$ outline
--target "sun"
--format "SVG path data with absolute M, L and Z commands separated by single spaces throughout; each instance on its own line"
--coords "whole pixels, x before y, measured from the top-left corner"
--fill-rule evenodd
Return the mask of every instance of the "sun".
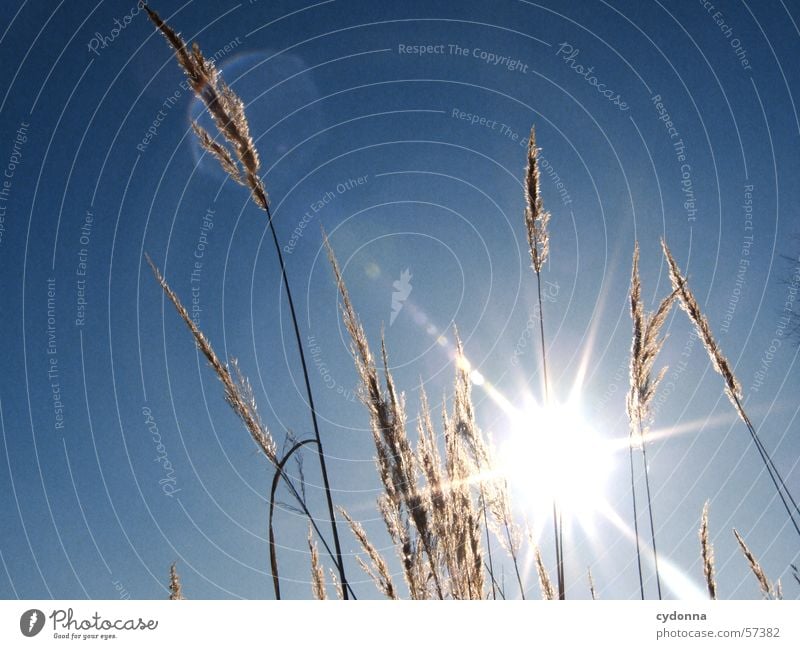
M 613 446 L 587 423 L 581 414 L 579 404 L 572 402 L 567 404 L 554 404 L 547 406 L 531 405 L 510 415 L 510 424 L 507 437 L 502 443 L 499 450 L 500 469 L 507 477 L 516 499 L 534 521 L 542 522 L 552 513 L 553 503 L 557 503 L 564 519 L 573 521 L 588 529 L 597 515 L 602 513 L 606 506 L 606 487 L 613 468 Z

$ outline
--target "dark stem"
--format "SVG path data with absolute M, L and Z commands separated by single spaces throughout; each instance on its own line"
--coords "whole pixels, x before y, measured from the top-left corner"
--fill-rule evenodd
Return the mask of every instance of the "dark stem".
M 516 576 L 520 590 L 521 598 L 522 600 L 526 600 L 525 591 L 519 570 L 518 561 L 514 548 L 511 535 L 509 528 L 508 521 L 504 519 L 504 526 L 507 540 L 512 558 L 512 562 L 514 567 Z
M 282 478 L 309 520 L 315 532 L 322 543 L 328 555 L 333 559 L 334 555 L 328 543 L 320 530 L 314 518 L 308 509 L 305 500 L 298 491 L 285 472 L 284 467 L 293 454 L 308 444 L 317 444 L 316 440 L 308 439 L 295 443 L 292 447 L 276 465 L 276 470 L 271 486 L 269 512 L 269 534 L 270 560 L 273 583 L 276 599 L 281 600 L 279 576 L 273 520 L 276 494 L 280 479 Z M 348 583 L 346 587 L 353 599 L 357 599 Z
M 495 588 L 500 595 L 502 600 L 506 599 L 502 586 L 497 581 L 494 575 L 490 569 L 489 572 L 493 585 L 493 593 Z M 485 563 L 487 570 L 489 569 L 488 565 Z
M 556 549 L 557 575 L 559 599 L 566 600 L 565 593 L 563 552 L 563 537 L 561 525 L 561 519 L 558 506 L 557 498 L 554 498 L 553 507 L 554 541 Z M 547 367 L 545 337 L 544 331 L 541 283 L 540 272 L 536 271 L 539 314 L 541 353 L 543 372 L 545 400 L 545 406 L 549 405 L 549 380 Z
M 785 492 L 791 502 L 794 509 L 800 513 L 798 506 L 777 468 L 774 464 L 749 418 L 746 414 L 741 403 L 738 398 L 734 394 L 734 398 L 739 411 L 742 415 L 745 423 L 751 436 L 762 459 L 779 496 L 796 531 L 800 536 L 800 528 L 787 502 L 783 492 Z
M 269 206 L 265 204 L 270 229 L 280 265 L 283 282 L 285 288 L 293 327 L 298 347 L 315 438 L 318 448 L 321 474 L 329 513 L 336 557 L 336 562 L 340 577 L 344 599 L 348 599 L 348 584 L 345 573 L 339 537 L 323 447 L 321 439 L 304 350 L 294 304 L 283 257 Z
M 645 598 L 644 593 L 642 567 L 640 545 L 640 541 L 638 527 L 638 512 L 635 488 L 634 473 L 633 448 L 633 434 L 631 430 L 629 442 L 630 468 L 631 482 L 631 490 L 633 507 L 634 530 L 636 545 L 636 550 L 638 574 L 641 597 L 643 601 Z
M 489 529 L 487 516 L 485 495 L 483 487 L 481 485 L 481 497 L 483 514 L 486 537 L 488 560 L 488 571 L 491 579 L 492 589 L 492 599 L 497 600 L 497 593 L 495 583 L 495 581 L 492 554 Z
M 654 519 L 653 515 L 651 495 L 649 479 L 649 471 L 646 454 L 646 445 L 641 433 L 641 422 L 640 425 L 640 436 L 642 443 L 642 454 L 645 473 L 645 479 L 647 499 L 649 520 L 654 561 L 655 574 L 656 578 L 658 597 L 661 601 L 662 596 L 656 544 L 654 526 Z

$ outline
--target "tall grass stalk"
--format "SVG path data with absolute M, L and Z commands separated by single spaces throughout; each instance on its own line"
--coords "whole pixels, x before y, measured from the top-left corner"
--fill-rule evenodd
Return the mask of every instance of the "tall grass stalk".
M 175 561 L 170 565 L 170 575 L 169 592 L 170 590 L 169 600 L 181 600 L 185 599 L 183 595 L 181 582 L 177 570 Z
M 745 425 L 796 532 L 800 537 L 800 509 L 760 438 L 755 428 L 743 407 L 741 386 L 735 376 L 731 367 L 714 338 L 707 320 L 679 268 L 665 241 L 661 240 L 663 252 L 668 263 L 670 278 L 683 310 L 687 313 L 707 351 L 713 367 L 723 378 L 725 386 L 724 390 L 739 417 Z M 797 512 L 798 518 L 794 518 Z
M 537 281 L 537 292 L 539 313 L 541 357 L 542 362 L 545 409 L 549 404 L 549 381 L 544 326 L 541 278 L 541 271 L 549 253 L 549 239 L 548 226 L 550 215 L 544 208 L 540 188 L 540 177 L 538 161 L 539 150 L 536 144 L 535 127 L 531 127 L 527 151 L 527 163 L 525 177 L 525 196 L 526 200 L 525 219 L 532 265 Z M 561 600 L 566 599 L 563 551 L 563 527 L 556 494 L 553 504 L 554 543 L 556 552 L 558 595 Z
M 715 577 L 715 572 L 714 551 L 710 539 L 708 527 L 708 518 L 709 504 L 707 500 L 703 508 L 701 519 L 701 525 L 699 533 L 701 546 L 701 557 L 703 562 L 704 574 L 705 579 L 710 599 L 717 600 L 717 587 Z
M 210 342 L 195 323 L 177 295 L 169 285 L 150 257 L 146 253 L 145 258 L 161 288 L 193 335 L 197 347 L 205 357 L 224 387 L 226 401 L 244 424 L 256 444 L 275 469 L 270 502 L 269 527 L 270 560 L 276 599 L 280 599 L 280 592 L 273 526 L 274 497 L 279 479 L 283 478 L 285 483 L 322 542 L 330 558 L 335 562 L 336 558 L 318 527 L 317 523 L 307 506 L 304 498 L 284 470 L 285 465 L 293 453 L 302 446 L 316 440 L 309 440 L 297 443 L 283 458 L 279 457 L 276 445 L 271 434 L 260 418 L 250 384 L 241 372 L 235 359 L 231 359 L 230 364 L 225 364 L 219 359 Z M 350 588 L 350 595 L 355 596 Z M 348 585 L 342 589 L 349 589 Z
M 158 14 L 145 5 L 149 17 L 175 51 L 176 58 L 186 74 L 195 94 L 205 105 L 226 145 L 221 144 L 195 121 L 192 126 L 203 149 L 217 159 L 223 169 L 233 181 L 248 188 L 253 202 L 265 212 L 280 267 L 299 355 L 318 454 L 320 468 L 335 550 L 335 559 L 344 593 L 344 599 L 348 598 L 348 588 L 326 462 L 300 330 L 282 251 L 274 225 L 267 193 L 259 174 L 260 168 L 259 155 L 251 136 L 243 102 L 222 80 L 213 63 L 203 56 L 199 47 L 195 42 L 190 50 L 180 35 L 164 22 Z
M 641 450 L 644 472 L 649 523 L 658 598 L 662 600 L 662 595 L 649 474 L 649 467 L 646 451 L 646 437 L 651 417 L 650 404 L 657 388 L 667 370 L 665 365 L 654 377 L 652 373 L 655 361 L 665 342 L 665 337 L 661 336 L 661 331 L 675 299 L 675 291 L 663 299 L 653 313 L 645 314 L 641 293 L 641 283 L 639 275 L 639 247 L 636 241 L 633 254 L 630 297 L 630 303 L 632 323 L 632 339 L 630 369 L 630 390 L 625 404 L 630 423 L 631 483 L 640 591 L 643 600 L 644 594 L 638 526 L 638 521 L 632 452 L 634 441 Z
M 778 591 L 773 586 L 769 580 L 760 564 L 738 531 L 734 527 L 733 532 L 742 553 L 745 557 L 751 570 L 759 585 L 763 597 L 767 599 L 780 599 Z

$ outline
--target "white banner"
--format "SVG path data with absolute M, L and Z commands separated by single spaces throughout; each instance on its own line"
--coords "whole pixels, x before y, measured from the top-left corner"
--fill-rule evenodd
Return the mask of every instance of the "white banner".
M 647 602 L 581 601 L 432 602 L 193 601 L 6 601 L 0 602 L 0 648 L 100 646 L 146 648 L 192 646 L 204 647 L 226 642 L 227 646 L 331 647 L 396 649 L 446 647 L 487 649 L 494 646 L 631 647 L 707 646 L 718 647 L 800 647 L 797 601 L 742 601 L 683 603 L 677 601 Z

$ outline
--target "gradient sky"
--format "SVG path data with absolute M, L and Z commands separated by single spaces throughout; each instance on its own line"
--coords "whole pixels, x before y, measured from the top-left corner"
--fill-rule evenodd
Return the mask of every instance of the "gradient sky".
M 303 329 L 335 499 L 363 522 L 378 546 L 392 552 L 375 507 L 378 485 L 366 412 L 355 396 L 357 380 L 338 310 L 335 284 L 321 245 L 320 225 L 328 232 L 373 347 L 384 325 L 395 380 L 406 393 L 410 428 L 418 411 L 420 384 L 437 405 L 452 393 L 454 324 L 473 366 L 517 408 L 541 395 L 540 357 L 535 342 L 535 289 L 524 230 L 522 181 L 527 134 L 534 123 L 543 160 L 542 190 L 551 218 L 551 255 L 545 270 L 545 323 L 553 393 L 564 402 L 577 384 L 575 409 L 604 440 L 626 440 L 625 396 L 630 335 L 627 297 L 634 240 L 640 240 L 643 290 L 649 308 L 669 290 L 658 239 L 667 238 L 744 388 L 746 407 L 792 491 L 800 494 L 797 343 L 784 334 L 782 311 L 797 290 L 799 175 L 800 5 L 796 2 L 521 1 L 397 2 L 327 1 L 163 2 L 153 5 L 188 40 L 197 40 L 246 104 Z M 188 307 L 196 299 L 199 323 L 221 355 L 237 357 L 253 384 L 264 420 L 278 439 L 311 431 L 280 272 L 263 213 L 200 152 L 188 123 L 201 109 L 187 91 L 170 49 L 132 0 L 96 3 L 12 2 L 0 33 L 3 90 L 0 105 L 0 252 L 2 371 L 0 375 L 0 595 L 4 598 L 164 598 L 169 564 L 176 560 L 190 598 L 271 598 L 265 535 L 270 469 L 222 398 L 221 387 L 143 262 L 149 252 Z M 668 320 L 669 339 L 660 359 L 671 367 L 656 401 L 655 436 L 648 448 L 654 515 L 667 597 L 688 597 L 704 593 L 697 530 L 704 501 L 709 500 L 721 599 L 760 597 L 730 529 L 736 527 L 789 599 L 800 593 L 791 571 L 800 543 L 748 438 L 682 311 Z M 587 566 L 604 600 L 639 597 L 633 543 L 611 519 L 597 514 L 587 526 L 568 523 L 566 553 L 568 596 L 588 598 Z M 311 596 L 304 519 L 283 507 L 277 521 L 286 596 Z M 622 445 L 607 477 L 604 496 L 620 522 L 632 525 L 627 450 Z M 502 444 L 514 426 L 483 385 L 473 388 L 479 425 Z M 355 563 L 356 543 L 344 532 L 348 572 L 360 597 L 377 595 Z M 324 517 L 316 457 L 304 459 L 309 503 Z M 411 290 L 391 325 L 393 285 L 407 269 Z M 546 561 L 554 571 L 549 520 L 535 520 Z M 536 575 L 527 571 L 528 595 L 539 597 Z M 652 570 L 646 569 L 648 597 L 656 596 Z M 436 47 L 424 56 L 408 52 L 418 45 Z M 516 492 L 516 506 L 527 511 L 526 494 Z M 548 459 L 530 458 L 530 472 Z

